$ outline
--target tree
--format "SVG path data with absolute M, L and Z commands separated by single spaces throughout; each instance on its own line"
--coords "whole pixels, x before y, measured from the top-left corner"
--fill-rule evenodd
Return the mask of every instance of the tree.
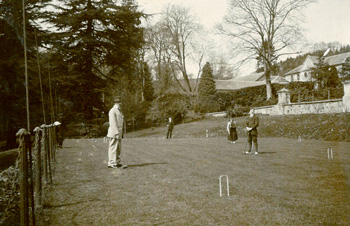
M 156 78 L 159 90 L 160 95 L 164 93 L 170 86 L 171 74 L 171 61 L 172 63 L 171 57 L 172 53 L 171 48 L 171 38 L 170 34 L 166 31 L 165 24 L 161 21 L 152 26 L 149 26 L 145 31 L 145 38 L 146 44 L 152 52 L 152 58 L 155 63 Z M 185 90 L 180 83 L 180 87 L 185 91 Z
M 132 77 L 136 77 L 136 56 L 143 43 L 143 29 L 139 26 L 141 23 L 140 18 L 143 17 L 143 13 L 138 11 L 132 0 L 123 0 L 118 5 L 112 0 L 99 1 L 95 0 L 57 0 L 57 4 L 54 5 L 55 9 L 51 14 L 48 20 L 56 29 L 51 38 L 54 54 L 62 56 L 62 60 L 67 66 L 68 74 L 61 74 L 60 79 L 60 83 L 66 85 L 61 89 L 67 90 L 65 97 L 71 99 L 74 104 L 74 110 L 83 114 L 85 119 L 93 119 L 93 109 L 103 110 L 102 97 L 108 82 L 122 84 L 121 80 L 127 80 L 127 86 L 119 86 L 119 95 L 125 88 L 133 88 L 134 83 Z M 105 73 L 100 69 L 105 66 L 109 66 L 109 70 Z M 115 91 L 111 95 L 116 94 Z
M 0 4 L 0 96 L 0 136 L 7 139 L 7 149 L 13 148 L 17 146 L 15 139 L 15 134 L 19 128 L 26 128 L 26 101 L 24 63 L 24 46 L 23 23 L 23 8 L 22 1 L 2 0 Z M 40 90 L 36 84 L 38 80 L 37 75 L 35 49 L 36 49 L 34 36 L 35 32 L 39 35 L 43 32 L 37 26 L 37 12 L 43 7 L 48 0 L 33 0 L 26 1 L 25 8 L 26 42 L 28 70 L 28 80 L 30 111 L 30 116 L 31 126 L 39 125 L 43 123 L 40 105 L 35 104 L 41 101 L 38 97 Z M 39 40 L 39 46 L 43 43 Z
M 233 38 L 236 42 L 234 55 L 244 55 L 242 63 L 248 60 L 256 60 L 263 65 L 264 69 L 266 84 L 267 100 L 272 97 L 271 76 L 271 70 L 272 66 L 281 55 L 290 54 L 285 52 L 288 47 L 292 47 L 297 41 L 301 39 L 299 20 L 301 18 L 300 10 L 315 0 L 260 0 L 231 0 L 229 6 L 229 11 L 225 18 L 225 23 L 218 26 L 219 32 Z
M 343 81 L 350 79 L 350 57 L 348 57 L 347 59 L 346 57 L 345 63 L 343 65 L 341 72 L 342 80 L 345 80 Z
M 163 18 L 166 31 L 171 37 L 171 45 L 170 49 L 172 53 L 172 61 L 181 72 L 182 76 L 186 83 L 187 88 L 189 92 L 192 92 L 192 89 L 187 71 L 187 58 L 191 53 L 190 46 L 195 45 L 194 40 L 195 36 L 198 35 L 202 28 L 195 18 L 190 13 L 189 9 L 180 6 L 170 5 L 166 8 Z M 181 88 L 182 86 L 178 81 L 176 76 L 174 73 L 174 78 L 178 83 Z M 175 69 L 172 70 L 175 72 Z M 173 66 L 173 64 L 170 65 Z
M 212 71 L 211 66 L 209 62 L 208 62 L 204 65 L 202 74 L 198 87 L 198 92 L 197 101 L 199 108 L 200 112 L 207 112 L 211 111 L 217 107 L 217 105 L 215 102 L 216 87 L 215 82 Z
M 144 62 L 143 65 L 143 75 L 144 79 L 143 86 L 143 93 L 145 101 L 152 102 L 154 98 L 154 89 L 153 87 L 151 75 L 148 64 Z
M 326 79 L 327 79 L 328 63 L 327 65 L 324 61 L 324 56 L 323 58 L 321 54 L 318 58 L 318 63 L 314 63 L 316 64 L 316 67 L 312 68 L 311 76 L 315 79 L 317 89 L 322 89 L 327 83 Z

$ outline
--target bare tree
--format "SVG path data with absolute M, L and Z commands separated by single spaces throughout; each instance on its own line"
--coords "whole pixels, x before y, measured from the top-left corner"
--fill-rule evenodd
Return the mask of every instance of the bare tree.
M 192 89 L 186 67 L 188 58 L 192 53 L 191 46 L 195 44 L 194 40 L 196 35 L 200 33 L 202 26 L 198 22 L 195 17 L 190 14 L 190 10 L 181 6 L 173 5 L 168 5 L 163 15 L 162 21 L 163 20 L 167 31 L 171 37 L 171 42 L 172 48 L 170 48 L 174 57 L 173 62 L 181 72 L 183 77 L 185 81 L 189 92 L 192 92 Z M 175 79 L 177 77 L 174 75 Z
M 271 70 L 274 63 L 281 55 L 292 54 L 285 51 L 302 38 L 300 25 L 302 17 L 301 10 L 309 4 L 316 0 L 230 0 L 229 9 L 228 13 L 225 18 L 225 22 L 217 27 L 219 32 L 233 38 L 236 42 L 235 49 L 235 55 L 239 55 L 244 56 L 242 63 L 248 60 L 256 60 L 263 65 L 266 81 L 267 100 L 272 97 L 271 78 Z

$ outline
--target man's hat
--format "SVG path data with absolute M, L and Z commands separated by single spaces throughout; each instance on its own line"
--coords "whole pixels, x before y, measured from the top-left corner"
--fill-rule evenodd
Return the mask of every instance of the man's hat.
M 114 102 L 117 103 L 121 103 L 121 99 L 120 96 L 118 96 L 114 98 Z
M 55 126 L 61 125 L 62 124 L 58 121 L 56 121 L 52 124 Z

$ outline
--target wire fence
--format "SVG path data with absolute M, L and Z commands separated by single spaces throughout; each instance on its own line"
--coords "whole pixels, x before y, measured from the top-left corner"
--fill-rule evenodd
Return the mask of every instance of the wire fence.
M 57 125 L 43 125 L 34 129 L 34 137 L 25 129 L 20 129 L 16 135 L 19 138 L 18 157 L 14 165 L 0 173 L 1 193 L 1 201 L 6 204 L 5 208 L 0 220 L 0 225 L 19 225 L 18 219 L 20 219 L 20 225 L 27 226 L 31 225 L 35 226 L 42 212 L 43 203 L 47 186 L 52 183 L 53 164 L 55 161 L 55 157 L 57 149 Z

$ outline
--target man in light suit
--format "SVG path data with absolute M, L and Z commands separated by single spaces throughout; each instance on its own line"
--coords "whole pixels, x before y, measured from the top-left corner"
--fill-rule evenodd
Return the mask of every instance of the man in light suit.
M 108 158 L 108 168 L 126 168 L 127 166 L 121 164 L 121 141 L 123 133 L 123 116 L 121 112 L 121 108 L 120 107 L 121 101 L 120 97 L 116 97 L 114 101 L 114 106 L 110 109 L 109 114 L 109 125 L 108 132 L 107 136 L 109 141 Z

